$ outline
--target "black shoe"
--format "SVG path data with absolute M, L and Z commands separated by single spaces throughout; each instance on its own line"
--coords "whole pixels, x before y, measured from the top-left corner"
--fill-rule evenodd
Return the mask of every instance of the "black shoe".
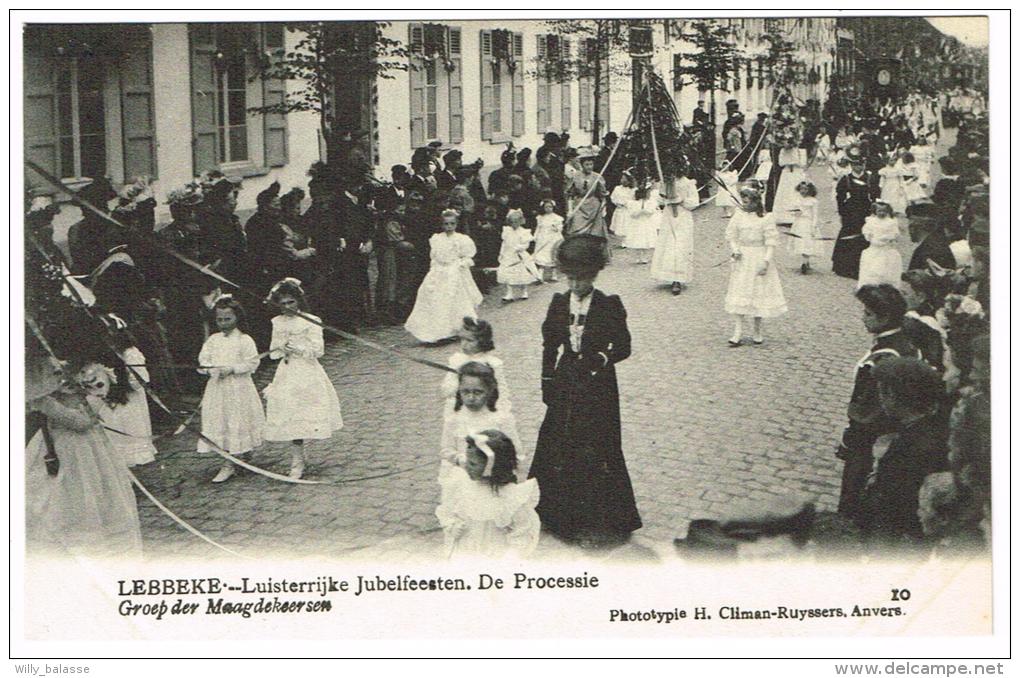
M 800 270 L 801 274 L 806 275 L 808 274 L 811 269 L 810 268 L 809 264 L 805 263 L 802 263 Z
M 674 282 L 671 288 L 671 293 L 674 295 L 679 295 L 683 291 L 683 287 L 680 283 Z

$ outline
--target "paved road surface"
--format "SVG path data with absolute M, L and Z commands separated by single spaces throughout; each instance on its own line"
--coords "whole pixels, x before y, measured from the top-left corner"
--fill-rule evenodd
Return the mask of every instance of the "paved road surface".
M 766 324 L 764 346 L 728 348 L 731 320 L 722 309 L 729 268 L 722 235 L 726 222 L 711 204 L 696 211 L 696 279 L 686 292 L 676 297 L 649 278 L 648 265 L 634 265 L 634 253 L 616 249 L 612 264 L 599 276 L 598 287 L 623 298 L 633 339 L 633 357 L 617 366 L 621 392 L 624 450 L 644 523 L 639 542 L 647 544 L 665 543 L 684 532 L 691 518 L 723 516 L 736 502 L 755 502 L 796 495 L 815 501 L 820 510 L 833 510 L 838 496 L 840 465 L 833 455 L 852 382 L 852 366 L 869 344 L 851 282 L 829 273 L 831 242 L 812 275 L 799 275 L 799 260 L 785 251 L 790 237 L 783 236 L 778 259 L 790 313 Z M 217 541 L 251 555 L 280 551 L 292 556 L 397 556 L 438 550 L 436 462 L 441 426 L 438 371 L 345 341 L 328 346 L 323 362 L 340 395 L 346 428 L 331 440 L 307 444 L 308 478 L 344 481 L 405 470 L 394 475 L 325 487 L 295 486 L 245 473 L 218 487 L 210 484 L 220 459 L 196 455 L 193 436 L 184 434 L 163 445 L 157 462 L 139 470 L 138 475 L 172 510 Z M 505 361 L 519 426 L 529 459 L 545 409 L 540 396 L 541 323 L 550 298 L 562 283 L 532 287 L 530 300 L 501 307 L 497 290 L 485 300 L 480 314 L 494 324 L 498 355 Z M 219 552 L 174 525 L 145 499 L 139 502 L 147 551 L 211 557 Z M 399 327 L 366 330 L 365 337 L 444 363 L 454 346 L 423 348 Z M 839 227 L 833 199 L 833 181 L 824 168 L 812 168 L 810 178 L 818 184 L 824 235 L 835 236 Z M 287 445 L 271 444 L 255 454 L 255 464 L 285 474 L 289 465 Z M 539 550 L 552 555 L 565 547 L 545 536 Z M 274 368 L 266 362 L 261 379 L 269 379 Z

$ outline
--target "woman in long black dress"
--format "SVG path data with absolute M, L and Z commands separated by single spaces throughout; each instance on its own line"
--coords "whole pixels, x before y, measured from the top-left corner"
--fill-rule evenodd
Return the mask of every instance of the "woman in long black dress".
M 568 277 L 569 292 L 555 294 L 543 325 L 543 356 L 542 389 L 547 412 L 540 431 L 530 475 L 539 481 L 541 497 L 537 510 L 545 528 L 563 539 L 580 541 L 584 546 L 626 541 L 630 533 L 642 526 L 622 451 L 619 394 L 614 365 L 630 356 L 631 340 L 626 321 L 626 312 L 619 298 L 593 288 L 597 273 L 605 264 L 602 238 L 585 234 L 568 237 L 559 248 L 557 260 L 560 271 Z
M 851 164 L 851 173 L 844 176 L 836 183 L 836 202 L 841 221 L 841 228 L 832 254 L 833 270 L 839 276 L 856 279 L 859 275 L 860 261 L 861 254 L 868 244 L 862 234 L 862 228 L 866 219 L 871 213 L 874 202 L 881 196 L 878 177 L 865 169 L 865 159 L 860 148 L 852 147 L 846 151 Z

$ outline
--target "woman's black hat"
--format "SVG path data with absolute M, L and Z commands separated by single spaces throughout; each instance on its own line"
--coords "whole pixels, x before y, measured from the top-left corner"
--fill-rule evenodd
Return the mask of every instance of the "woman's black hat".
M 605 252 L 605 240 L 596 236 L 588 234 L 579 234 L 566 238 L 558 247 L 555 254 L 558 267 L 565 275 L 583 274 L 594 274 L 600 271 L 606 265 Z

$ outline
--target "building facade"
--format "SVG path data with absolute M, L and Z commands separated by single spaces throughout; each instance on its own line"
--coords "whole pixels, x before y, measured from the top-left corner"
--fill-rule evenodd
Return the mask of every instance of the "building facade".
M 250 109 L 281 101 L 294 82 L 258 79 L 260 64 L 297 48 L 301 35 L 277 23 L 30 26 L 25 30 L 25 155 L 73 188 L 103 174 L 119 186 L 144 175 L 152 178 L 160 205 L 158 217 L 166 219 L 165 195 L 209 168 L 245 177 L 239 208 L 252 209 L 257 193 L 276 180 L 286 187 L 307 184 L 307 169 L 324 154 L 318 114 L 305 112 L 266 116 Z M 339 79 L 346 84 L 334 94 L 333 123 L 361 139 L 379 178 L 387 178 L 390 165 L 407 163 L 414 149 L 435 140 L 462 151 L 467 162 L 477 158 L 494 167 L 506 145 L 536 148 L 546 131 L 570 132 L 573 145 L 585 145 L 609 130 L 623 132 L 644 67 L 653 67 L 669 81 L 675 62 L 693 48 L 677 38 L 675 20 L 580 22 L 500 21 L 391 22 L 384 31 L 409 48 L 409 67 L 369 81 L 355 73 Z M 769 21 L 795 44 L 796 96 L 824 100 L 827 84 L 840 68 L 839 34 L 834 18 L 758 19 L 726 19 L 741 57 L 715 95 L 720 119 L 728 99 L 736 99 L 749 119 L 770 107 L 771 89 L 761 63 Z M 685 123 L 704 92 L 677 82 L 673 92 Z M 29 188 L 41 194 L 48 189 L 31 171 L 25 171 Z M 76 208 L 64 208 L 57 229 L 80 218 Z M 600 59 L 598 85 L 590 65 Z M 582 70 L 557 67 L 570 63 L 589 66 Z

